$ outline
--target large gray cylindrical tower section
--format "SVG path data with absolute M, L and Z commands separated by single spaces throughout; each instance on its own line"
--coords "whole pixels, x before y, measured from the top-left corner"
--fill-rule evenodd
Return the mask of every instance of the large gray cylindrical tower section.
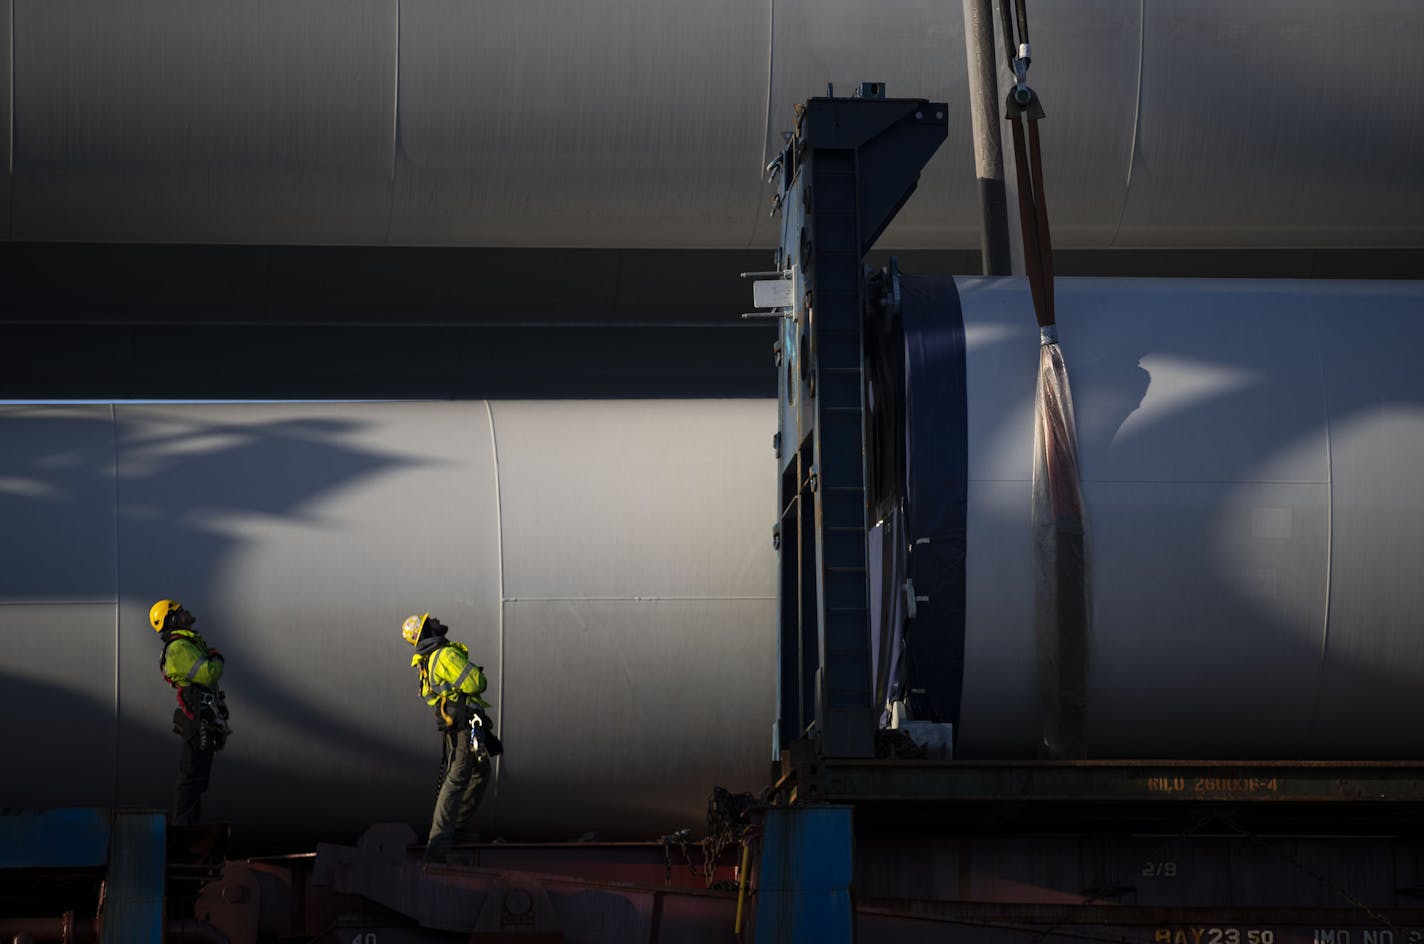
M 110 804 L 164 806 L 176 773 L 177 739 L 168 731 L 175 697 L 160 675 L 147 606 L 160 596 L 177 598 L 199 616 L 198 629 L 224 651 L 234 736 L 217 760 L 206 816 L 231 821 L 248 841 L 352 838 L 369 822 L 400 818 L 427 827 L 440 748 L 432 713 L 421 701 L 399 624 L 411 611 L 437 613 L 493 677 L 488 695 L 507 748 L 477 824 L 483 832 L 514 837 L 647 836 L 698 823 L 712 784 L 753 790 L 763 776 L 772 707 L 774 595 L 768 521 L 774 471 L 768 444 L 775 413 L 770 401 L 100 405 L 0 407 L 6 447 L 0 466 L 0 509 L 10 541 L 0 585 L 7 754 L 28 759 L 6 778 L 3 805 Z
M 1424 756 L 1424 729 L 1408 721 L 1424 712 L 1424 584 L 1416 572 L 1424 554 L 1424 503 L 1417 484 L 1424 453 L 1424 384 L 1416 363 L 1424 342 L 1424 290 L 1416 283 L 1194 281 L 1068 279 L 1057 283 L 1058 323 L 1075 402 L 1089 535 L 1092 598 L 1088 738 L 1090 755 L 1104 757 L 1412 758 Z M 1038 336 L 1026 287 L 1021 281 L 962 279 L 969 431 L 966 650 L 960 752 L 970 756 L 1034 757 L 1039 737 L 1033 618 L 1034 562 L 1030 529 L 1033 412 Z
M 771 400 L 11 406 L 0 407 L 0 523 L 7 537 L 0 575 L 0 713 L 11 758 L 0 805 L 166 804 L 174 775 L 173 694 L 161 680 L 146 608 L 158 597 L 178 597 L 226 654 L 235 735 L 218 762 L 208 813 L 287 842 L 351 837 L 371 821 L 404 818 L 424 829 L 439 745 L 396 628 L 409 612 L 436 612 L 492 673 L 490 696 L 507 748 L 479 827 L 514 837 L 645 836 L 700 822 L 707 789 L 762 787 L 774 709 L 776 635 Z M 1407 720 L 1423 712 L 1424 514 L 1416 473 L 1424 465 L 1423 290 L 1417 283 L 1059 280 L 1058 318 L 1076 406 L 1090 541 L 1093 611 L 1088 750 L 1100 757 L 1424 757 L 1424 734 Z M 1038 333 L 1023 280 L 961 279 L 967 406 L 966 618 L 959 756 L 1029 758 L 1039 746 L 1029 488 Z
M 924 0 L 769 0 L 473 3 L 462 0 L 252 0 L 241 5 L 162 0 L 47 0 L 1 5 L 0 94 L 0 239 L 49 240 L 541 247 L 771 248 L 779 236 L 761 171 L 780 150 L 796 104 L 833 88 L 844 97 L 860 82 L 885 82 L 890 94 L 946 102 L 951 138 L 925 170 L 917 195 L 887 232 L 884 245 L 903 248 L 977 247 L 979 213 L 970 139 L 961 6 Z M 1058 247 L 1419 247 L 1423 242 L 1424 61 L 1414 51 L 1424 12 L 1414 0 L 1146 3 L 1139 0 L 1088 0 L 1034 7 L 1032 84 L 1043 95 L 1046 180 Z

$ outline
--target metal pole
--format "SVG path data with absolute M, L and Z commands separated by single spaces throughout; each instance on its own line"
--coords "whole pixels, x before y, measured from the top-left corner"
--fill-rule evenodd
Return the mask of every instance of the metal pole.
M 996 72 L 994 19 L 990 0 L 963 0 L 963 12 L 971 119 L 981 208 L 981 250 L 984 275 L 1008 275 L 1012 272 L 1008 230 L 1008 215 L 998 101 L 999 89 Z

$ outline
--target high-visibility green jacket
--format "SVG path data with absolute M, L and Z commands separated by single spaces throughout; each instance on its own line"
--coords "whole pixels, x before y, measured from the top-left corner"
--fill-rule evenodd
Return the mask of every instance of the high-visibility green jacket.
M 224 658 L 215 650 L 210 648 L 198 633 L 188 630 L 169 630 L 166 634 L 167 640 L 162 654 L 160 663 L 163 674 L 171 684 L 181 688 L 196 684 L 215 691 L 224 669 Z
M 432 706 L 437 706 L 442 698 L 462 700 L 481 708 L 490 706 L 480 695 L 488 685 L 482 667 L 469 661 L 467 646 L 459 643 L 446 643 L 426 653 L 416 652 L 410 664 L 420 670 L 421 696 Z

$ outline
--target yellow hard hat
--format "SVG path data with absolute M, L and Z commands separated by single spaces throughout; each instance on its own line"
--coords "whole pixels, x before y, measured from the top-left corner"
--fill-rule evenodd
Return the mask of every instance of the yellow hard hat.
M 149 615 L 151 624 L 156 632 L 162 631 L 168 615 L 182 608 L 181 604 L 174 600 L 165 599 L 155 602 L 150 609 Z
M 403 638 L 414 647 L 417 643 L 420 635 L 430 614 L 428 613 L 410 616 L 403 622 L 401 632 Z

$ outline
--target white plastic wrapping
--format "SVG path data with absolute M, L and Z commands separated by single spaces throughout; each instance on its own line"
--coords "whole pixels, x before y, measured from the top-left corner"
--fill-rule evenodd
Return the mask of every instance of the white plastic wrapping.
M 1032 512 L 1035 558 L 1035 631 L 1042 723 L 1041 754 L 1046 757 L 1085 757 L 1089 635 L 1091 624 L 1087 539 L 1080 481 L 1076 429 L 1068 374 L 1053 326 L 1043 328 L 1035 410 Z
M 897 506 L 871 529 L 867 543 L 870 595 L 872 646 L 872 675 L 875 681 L 875 697 L 881 710 L 879 728 L 894 727 L 894 706 L 898 701 L 904 711 L 904 627 L 907 616 L 907 603 L 913 602 L 906 572 L 905 532 L 903 507 Z

